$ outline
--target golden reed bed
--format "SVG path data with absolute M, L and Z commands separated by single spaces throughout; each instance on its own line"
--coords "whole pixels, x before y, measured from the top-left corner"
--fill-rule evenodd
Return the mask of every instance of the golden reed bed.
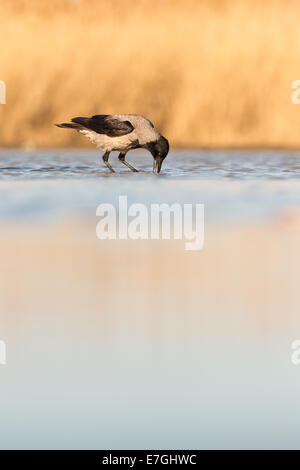
M 300 107 L 291 103 L 291 82 L 300 78 L 300 2 L 289 0 L 256 1 L 251 0 L 52 0 L 0 0 L 0 79 L 7 84 L 7 105 L 0 105 L 0 146 L 75 146 L 88 145 L 85 140 L 71 132 L 64 132 L 52 126 L 52 122 L 65 120 L 75 115 L 122 112 L 140 113 L 149 116 L 175 146 L 195 147 L 200 146 L 214 147 L 227 146 L 300 147 Z

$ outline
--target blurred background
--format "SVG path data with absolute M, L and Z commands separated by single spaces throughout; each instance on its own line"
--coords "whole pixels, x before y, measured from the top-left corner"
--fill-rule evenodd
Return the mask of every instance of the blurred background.
M 66 120 L 73 116 L 100 113 L 137 113 L 149 116 L 176 147 L 299 147 L 299 109 L 291 103 L 291 83 L 299 77 L 300 35 L 298 21 L 300 5 L 298 0 L 273 0 L 267 3 L 256 0 L 151 0 L 54 0 L 50 2 L 37 0 L 2 0 L 0 7 L 0 79 L 7 83 L 7 106 L 0 106 L 0 145 L 8 147 L 60 147 L 89 145 L 73 132 L 57 132 L 52 123 Z
M 6 104 L 0 105 L 0 336 L 7 346 L 7 365 L 0 367 L 0 448 L 105 449 L 299 448 L 299 405 L 300 367 L 292 364 L 292 342 L 300 337 L 299 303 L 300 165 L 300 107 L 291 102 L 292 82 L 300 78 L 300 1 L 292 0 L 81 0 L 0 0 L 0 77 L 7 85 Z M 128 203 L 143 203 L 149 208 L 151 203 L 205 204 L 205 248 L 196 252 L 184 251 L 184 240 L 102 240 L 96 239 L 96 208 L 101 202 L 118 206 L 119 195 L 128 196 Z M 140 113 L 146 115 L 170 141 L 171 149 L 159 176 L 152 175 L 152 155 L 140 149 L 128 154 L 128 161 L 141 171 L 133 175 L 112 155 L 110 161 L 117 173 L 111 174 L 103 166 L 100 154 L 84 137 L 52 125 L 79 115 L 114 113 Z

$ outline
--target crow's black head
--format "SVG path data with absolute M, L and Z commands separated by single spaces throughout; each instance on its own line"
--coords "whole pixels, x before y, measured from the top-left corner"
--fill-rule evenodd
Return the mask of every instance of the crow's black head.
M 150 151 L 153 156 L 154 160 L 153 172 L 159 173 L 160 172 L 163 160 L 165 159 L 169 151 L 169 145 L 168 141 L 165 137 L 161 136 L 160 137 L 157 141 L 148 143 L 147 146 L 148 150 Z

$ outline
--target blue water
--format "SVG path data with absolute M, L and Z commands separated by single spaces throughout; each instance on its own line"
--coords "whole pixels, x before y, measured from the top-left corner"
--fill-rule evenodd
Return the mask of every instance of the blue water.
M 118 205 L 118 195 L 127 195 L 129 203 L 140 202 L 147 204 L 154 202 L 204 203 L 206 207 L 206 220 L 214 222 L 229 222 L 235 220 L 248 220 L 274 217 L 287 208 L 300 207 L 300 151 L 244 151 L 236 150 L 216 151 L 210 150 L 172 151 L 164 162 L 164 166 L 160 175 L 152 175 L 152 158 L 149 153 L 136 151 L 128 154 L 128 161 L 141 170 L 140 173 L 132 173 L 118 161 L 116 154 L 112 154 L 110 161 L 117 173 L 111 174 L 103 164 L 99 152 L 83 150 L 42 150 L 30 151 L 1 149 L 0 154 L 0 219 L 15 221 L 49 220 L 72 217 L 94 216 L 96 206 L 103 201 Z
M 170 152 L 163 164 L 162 171 L 159 177 L 166 179 L 182 178 L 187 179 L 234 179 L 240 180 L 263 179 L 300 179 L 300 151 L 242 150 L 177 150 Z M 40 150 L 30 151 L 1 149 L 0 154 L 0 178 L 20 180 L 48 178 L 79 179 L 92 178 L 97 179 L 106 177 L 113 178 L 133 178 L 150 177 L 153 160 L 151 155 L 147 152 L 135 151 L 128 153 L 127 160 L 143 173 L 139 175 L 132 174 L 129 169 L 119 162 L 116 153 L 111 154 L 110 162 L 117 173 L 112 175 L 103 164 L 100 152 L 84 150 Z
M 95 151 L 79 150 L 4 150 L 0 152 L 0 339 L 7 343 L 7 365 L 0 365 L 0 449 L 191 449 L 300 448 L 299 430 L 300 414 L 299 401 L 300 367 L 291 363 L 291 342 L 300 338 L 299 313 L 299 259 L 300 151 L 171 151 L 159 176 L 151 174 L 152 160 L 150 154 L 135 152 L 128 155 L 128 161 L 143 171 L 133 174 L 112 155 L 111 162 L 117 173 L 110 174 Z M 104 241 L 96 239 L 96 208 L 103 201 L 118 206 L 119 195 L 128 196 L 128 203 L 204 203 L 205 239 L 204 250 L 186 253 L 182 245 L 171 245 L 169 241 Z M 291 210 L 294 230 L 286 230 L 267 224 Z

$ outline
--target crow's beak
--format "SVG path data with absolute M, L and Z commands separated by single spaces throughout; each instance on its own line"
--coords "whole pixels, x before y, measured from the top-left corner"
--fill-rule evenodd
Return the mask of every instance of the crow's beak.
M 160 173 L 161 168 L 163 160 L 164 159 L 159 159 L 157 162 L 157 174 Z
M 153 167 L 153 173 L 157 173 L 156 174 L 160 173 L 161 168 L 163 160 L 164 159 L 158 158 L 154 158 Z

